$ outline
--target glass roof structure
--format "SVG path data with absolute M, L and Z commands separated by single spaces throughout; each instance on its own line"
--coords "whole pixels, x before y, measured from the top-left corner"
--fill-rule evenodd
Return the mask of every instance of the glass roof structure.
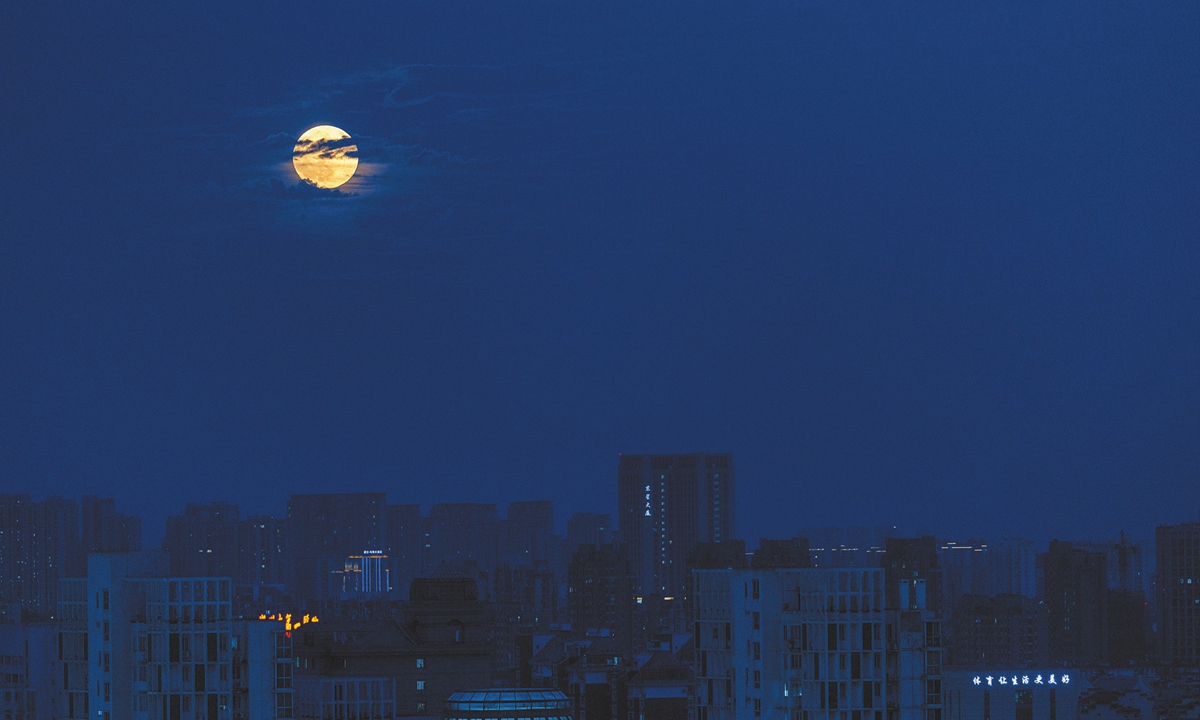
M 564 693 L 554 690 L 528 689 L 513 688 L 466 691 L 453 693 L 445 703 L 444 716 L 447 720 L 476 720 L 480 718 L 508 718 L 567 719 L 570 713 L 570 700 Z

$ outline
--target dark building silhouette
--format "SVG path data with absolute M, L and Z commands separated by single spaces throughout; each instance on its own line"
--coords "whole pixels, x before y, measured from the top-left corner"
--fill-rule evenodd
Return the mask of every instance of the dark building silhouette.
M 269 516 L 254 516 L 239 521 L 237 531 L 237 542 L 238 556 L 235 583 L 252 586 L 274 586 L 282 588 L 290 587 L 292 583 L 292 572 L 288 522 L 286 518 L 276 518 Z
M 961 597 L 954 609 L 949 637 L 950 663 L 957 667 L 1006 670 L 1013 669 L 1031 669 L 1045 667 L 1049 661 L 1047 616 L 1045 605 L 1037 600 L 1014 594 L 991 596 L 967 594 Z
M 938 556 L 936 539 L 930 536 L 915 538 L 887 538 L 882 565 L 885 571 L 885 603 L 888 608 L 903 610 L 919 607 L 940 615 L 942 598 L 942 573 Z
M 554 524 L 554 512 L 552 503 L 548 501 L 511 502 L 507 508 L 507 518 L 499 523 L 498 561 L 510 566 L 531 565 L 537 562 L 556 563 Z
M 82 554 L 79 533 L 79 510 L 75 501 L 52 496 L 41 502 L 32 502 L 27 494 L 2 494 L 0 498 L 0 603 L 6 604 L 5 615 L 10 609 L 32 619 L 50 619 L 56 615 L 59 579 L 82 574 Z
M 606 634 L 613 637 L 624 655 L 632 655 L 634 639 L 634 579 L 630 561 L 625 546 L 609 544 L 597 545 L 585 544 L 580 546 L 573 557 L 568 571 L 567 616 L 573 631 L 578 634 Z
M 340 578 L 332 574 L 343 570 L 347 559 L 368 550 L 383 550 L 385 539 L 385 515 L 386 497 L 384 493 L 349 493 L 340 494 L 292 495 L 288 503 L 288 522 L 293 531 L 290 538 L 294 572 L 294 594 L 301 600 L 326 598 L 340 594 Z
M 690 583 L 687 560 L 699 542 L 722 542 L 736 537 L 734 519 L 736 476 L 732 454 L 648 455 L 620 455 L 618 470 L 619 539 L 627 546 L 634 569 L 637 595 L 686 599 Z
M 81 504 L 81 524 L 83 549 L 84 553 L 136 552 L 142 550 L 142 527 L 141 518 L 116 512 L 115 499 L 84 495 Z
M 695 693 L 695 676 L 689 664 L 680 658 L 690 658 L 694 653 L 694 646 L 688 643 L 676 654 L 663 651 L 654 652 L 651 657 L 625 679 L 625 692 L 628 708 L 628 717 L 661 720 L 688 720 Z
M 1072 666 L 1095 666 L 1107 661 L 1106 561 L 1104 553 L 1075 548 L 1072 543 L 1054 540 L 1050 544 L 1048 552 L 1038 557 L 1043 579 L 1043 599 L 1047 607 L 1048 625 L 1049 659 L 1051 663 Z
M 573 556 L 576 549 L 582 544 L 600 545 L 614 542 L 614 528 L 611 515 L 595 513 L 577 513 L 568 518 L 566 536 L 564 540 L 566 549 L 565 556 L 569 560 Z
M 178 576 L 230 577 L 240 582 L 239 571 L 240 562 L 239 541 L 239 511 L 237 505 L 217 502 L 208 504 L 187 503 L 183 514 L 167 517 L 163 550 L 168 554 L 172 574 Z
M 758 549 L 754 552 L 751 558 L 750 567 L 756 569 L 769 569 L 805 568 L 812 567 L 808 542 L 806 538 L 796 538 L 780 540 L 761 538 Z
M 425 571 L 428 562 L 426 545 L 427 529 L 426 519 L 422 516 L 420 505 L 389 505 L 385 507 L 386 525 L 385 533 L 386 545 L 385 550 L 392 562 L 393 582 L 398 592 L 403 596 L 407 596 L 408 588 L 411 582 Z
M 297 659 L 295 685 L 298 718 L 322 718 L 441 716 L 444 701 L 454 693 L 476 687 L 489 687 L 492 652 L 485 604 L 480 601 L 474 581 L 445 566 L 429 577 L 415 579 L 411 584 L 409 602 L 403 605 L 403 620 L 379 617 L 322 619 L 301 627 L 293 644 Z
M 1200 667 L 1200 609 L 1200 556 L 1200 521 L 1170 526 L 1158 526 L 1156 533 L 1158 610 L 1160 626 L 1160 654 L 1163 662 L 1171 666 Z
M 435 567 L 443 563 L 462 569 L 477 579 L 481 595 L 486 598 L 491 594 L 490 580 L 497 564 L 498 542 L 498 519 L 496 505 L 491 503 L 444 503 L 435 505 L 431 508 L 428 521 L 431 563 Z

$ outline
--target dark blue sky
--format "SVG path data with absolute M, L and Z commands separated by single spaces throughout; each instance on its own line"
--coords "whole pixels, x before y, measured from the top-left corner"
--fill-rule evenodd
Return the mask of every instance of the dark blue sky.
M 1122 528 L 1147 539 L 1156 523 L 1196 520 L 1200 500 L 1200 4 L 1054 2 L 591 2 L 115 3 L 47 0 L 0 9 L 0 108 L 6 176 L 0 206 L 0 490 L 107 494 L 147 517 L 150 536 L 187 500 L 236 500 L 247 511 L 280 512 L 290 492 L 385 489 L 396 503 L 551 498 L 561 513 L 613 509 L 618 452 L 734 451 L 743 535 L 789 535 L 802 525 L 892 524 L 960 537 L 1104 538 Z M 364 171 L 338 194 L 299 189 L 289 163 L 295 137 L 320 122 L 341 126 L 358 140 Z

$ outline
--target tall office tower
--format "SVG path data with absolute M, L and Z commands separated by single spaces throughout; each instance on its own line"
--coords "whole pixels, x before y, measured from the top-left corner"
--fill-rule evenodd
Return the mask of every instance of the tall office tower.
M 496 505 L 485 503 L 445 503 L 432 506 L 428 520 L 432 562 L 435 566 L 443 562 L 455 567 L 466 570 L 479 582 L 479 572 L 490 577 L 496 566 L 498 545 L 497 538 L 498 522 Z M 490 597 L 490 587 L 479 586 L 478 590 L 483 597 Z
M 402 597 L 407 595 L 409 584 L 423 573 L 428 563 L 426 543 L 427 524 L 419 505 L 388 505 L 385 509 L 386 524 L 385 535 L 385 550 L 391 561 L 393 582 L 394 586 Z
M 1200 667 L 1200 577 L 1200 522 L 1168 526 L 1159 526 L 1156 531 L 1157 585 L 1160 625 L 1160 649 L 1163 663 L 1175 666 Z
M 961 597 L 955 607 L 950 638 L 951 660 L 956 667 L 1003 670 L 1033 669 L 1046 667 L 1048 663 L 1048 629 L 1045 605 L 1031 598 L 1010 594 L 999 595 L 992 597 L 968 594 Z
M 288 522 L 286 518 L 276 518 L 269 516 L 253 516 L 239 521 L 237 529 L 238 568 L 235 577 L 235 583 L 254 586 L 268 585 L 290 587 L 292 580 Z
M 1106 594 L 1106 562 L 1104 554 L 1076 548 L 1071 542 L 1052 541 L 1047 553 L 1038 556 L 1042 568 L 1044 596 L 1048 617 L 1049 658 L 1051 663 L 1075 666 L 1093 666 L 1106 662 L 1107 649 Z
M 236 505 L 217 502 L 209 504 L 187 503 L 183 514 L 167 518 L 163 549 L 170 558 L 171 573 L 177 576 L 209 576 L 236 577 L 240 563 L 238 542 L 239 538 L 239 511 Z
M 989 573 L 989 581 L 985 595 L 1014 594 L 1032 598 L 1037 598 L 1037 553 L 1032 541 L 1020 538 L 1006 538 L 989 546 L 988 555 L 990 568 Z
M 332 574 L 344 570 L 346 559 L 353 555 L 361 555 L 364 550 L 383 550 L 385 541 L 386 493 L 330 494 L 292 495 L 288 503 L 288 517 L 294 574 L 294 593 L 298 599 L 323 599 L 340 595 L 340 577 Z
M 499 523 L 499 545 L 498 560 L 512 566 L 529 566 L 539 561 L 554 562 L 555 537 L 554 532 L 554 512 L 552 503 L 548 501 L 511 502 L 507 509 L 507 518 Z
M 622 543 L 628 547 L 635 574 L 636 595 L 686 599 L 690 584 L 686 561 L 699 542 L 721 542 L 735 538 L 735 497 L 736 475 L 732 454 L 620 455 L 618 470 L 619 535 Z
M 140 551 L 142 546 L 142 526 L 140 517 L 120 513 L 115 510 L 115 499 L 86 495 L 82 499 L 82 542 L 85 553 L 99 552 L 103 553 Z
M 9 603 L 31 618 L 52 619 L 57 610 L 58 579 L 79 574 L 82 568 L 82 555 L 79 536 L 78 507 L 75 502 L 52 496 L 36 504 L 25 494 L 0 494 L 0 603 Z

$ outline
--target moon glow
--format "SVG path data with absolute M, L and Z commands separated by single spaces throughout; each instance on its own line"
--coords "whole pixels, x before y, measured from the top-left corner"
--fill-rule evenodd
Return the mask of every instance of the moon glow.
M 293 150 L 293 166 L 301 179 L 319 188 L 330 189 L 338 187 L 350 180 L 358 167 L 357 146 L 350 142 L 350 135 L 339 128 L 328 125 L 319 125 L 308 130 L 300 136 Z

